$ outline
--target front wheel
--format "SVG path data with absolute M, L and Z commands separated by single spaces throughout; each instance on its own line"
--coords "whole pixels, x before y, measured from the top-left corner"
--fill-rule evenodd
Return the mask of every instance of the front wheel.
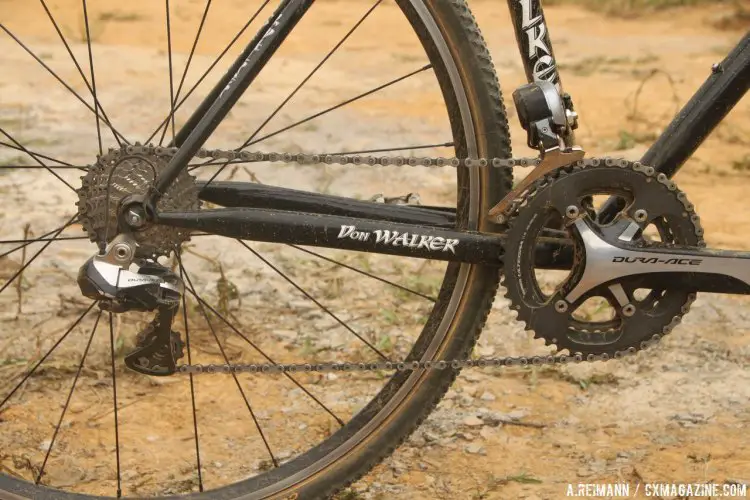
M 77 499 L 93 495 L 158 496 L 183 493 L 192 498 L 318 498 L 328 496 L 359 478 L 402 443 L 438 403 L 458 373 L 454 369 L 398 372 L 388 379 L 345 374 L 337 387 L 334 377 L 287 377 L 207 375 L 174 384 L 156 383 L 122 370 L 121 346 L 136 334 L 138 320 L 128 322 L 71 299 L 70 270 L 96 248 L 69 228 L 81 222 L 68 217 L 59 232 L 30 231 L 72 207 L 65 184 L 76 186 L 75 166 L 96 149 L 73 151 L 81 132 L 62 121 L 55 91 L 32 95 L 40 80 L 28 78 L 25 64 L 41 63 L 44 85 L 53 85 L 45 59 L 62 59 L 71 53 L 51 43 L 62 31 L 30 39 L 45 50 L 20 64 L 25 16 L 49 14 L 54 26 L 55 14 L 45 9 L 32 14 L 27 5 L 9 14 L 7 48 L 0 61 L 3 78 L 20 75 L 19 81 L 0 86 L 0 94 L 31 86 L 13 97 L 28 102 L 0 107 L 3 117 L 15 109 L 30 110 L 44 126 L 46 142 L 26 141 L 26 130 L 6 130 L 22 122 L 0 119 L 5 148 L 0 164 L 8 173 L 4 186 L 18 186 L 27 196 L 14 197 L 21 221 L 5 219 L 0 232 L 3 262 L 10 270 L 0 293 L 0 301 L 8 316 L 0 330 L 0 352 L 22 369 L 0 391 L 0 451 L 0 498 Z M 498 287 L 498 269 L 451 262 L 438 268 L 394 257 L 309 253 L 309 261 L 291 261 L 283 251 L 274 254 L 282 267 L 261 255 L 270 248 L 239 244 L 260 259 L 259 268 L 250 268 L 246 260 L 220 253 L 232 240 L 196 235 L 182 247 L 183 262 L 174 262 L 191 282 L 182 317 L 188 358 L 194 362 L 247 361 L 244 339 L 260 352 L 271 352 L 279 363 L 286 355 L 313 356 L 322 361 L 352 361 L 353 356 L 426 361 L 467 357 L 483 325 Z M 442 128 L 453 139 L 423 149 L 432 152 L 451 148 L 456 157 L 511 157 L 508 128 L 497 80 L 486 45 L 464 0 L 398 0 L 395 7 L 379 1 L 359 20 L 370 36 L 378 36 L 378 52 L 371 60 L 354 50 L 325 83 L 342 87 L 333 91 L 316 88 L 315 104 L 333 96 L 358 95 L 349 76 L 368 74 L 355 65 L 371 62 L 381 75 L 384 60 L 399 64 L 418 62 L 403 44 L 412 37 L 434 79 L 419 84 L 418 92 L 390 95 L 365 113 L 368 130 L 398 122 L 390 137 L 408 137 L 403 118 L 430 84 L 444 110 Z M 484 214 L 509 191 L 512 176 L 508 170 L 471 168 L 454 171 L 432 183 L 436 202 L 453 201 L 458 229 L 493 231 Z M 148 38 L 152 13 L 103 12 L 83 16 L 82 43 L 71 45 L 80 62 L 87 51 L 113 72 L 124 53 L 106 38 L 115 30 Z M 97 127 L 91 137 L 104 152 L 109 137 L 115 147 L 136 128 L 139 100 L 123 91 L 106 91 L 123 81 L 97 73 Z M 312 120 L 304 120 L 303 145 L 313 134 L 318 145 L 339 134 L 358 144 L 345 150 L 377 150 L 389 155 L 404 143 L 375 148 L 360 137 L 346 137 L 349 123 L 322 120 L 334 131 L 324 134 Z M 339 325 L 345 334 L 370 331 L 363 353 L 336 352 L 353 339 L 322 347 L 302 330 L 316 327 L 323 336 Z M 375 296 L 338 275 L 342 261 L 388 283 L 402 278 L 398 290 Z M 81 343 L 69 346 L 56 364 L 46 358 L 63 344 L 47 318 L 50 304 L 65 306 L 52 317 L 67 319 L 64 338 L 77 329 L 88 332 Z M 162 47 L 139 47 L 131 56 L 126 84 L 154 77 L 144 70 L 163 56 Z M 410 180 L 422 186 L 427 177 L 362 166 L 359 176 L 390 187 Z M 222 173 L 236 180 L 245 175 L 299 188 L 298 172 L 279 175 L 271 164 L 268 176 L 242 165 Z M 172 56 L 179 37 L 168 30 L 170 102 L 179 102 L 180 88 L 172 63 L 200 59 L 193 44 L 189 57 Z M 342 305 L 359 293 L 363 306 L 338 315 L 299 284 L 306 271 L 329 303 Z M 299 63 L 312 57 L 306 41 L 287 41 L 300 56 L 266 69 L 295 74 Z M 55 182 L 62 195 L 30 196 L 40 175 Z M 91 401 L 65 416 L 75 390 L 83 387 L 97 396 Z M 320 21 L 330 32 L 336 8 L 319 1 L 298 28 L 321 7 Z M 279 112 L 277 108 L 254 133 L 255 143 L 277 138 L 296 125 L 260 135 L 259 131 Z M 276 99 L 276 87 L 269 85 L 251 108 L 256 114 Z M 115 104 L 127 101 L 130 119 L 120 131 L 111 126 L 118 121 Z M 415 35 L 385 37 L 397 16 Z M 214 165 L 196 163 L 190 172 L 201 180 L 217 173 Z M 324 171 L 322 191 L 346 190 L 347 182 L 331 183 L 331 171 Z M 264 283 L 276 274 L 291 291 L 263 288 Z M 208 141 L 233 140 L 237 121 Z M 109 331 L 101 350 L 92 342 L 98 327 Z M 175 124 L 166 119 L 155 140 L 174 133 Z M 414 305 L 401 294 L 416 291 L 428 304 Z M 127 407 L 151 399 L 151 405 L 128 414 Z M 94 20 L 111 22 L 107 30 L 97 33 Z M 245 287 L 236 285 L 243 273 L 253 277 Z M 18 227 L 26 227 L 21 247 L 16 236 Z M 189 18 L 193 24 L 203 26 L 205 15 Z M 112 405 L 112 389 L 118 389 L 120 402 Z M 242 407 L 242 417 L 227 409 L 232 405 Z M 90 84 L 77 86 L 78 92 L 94 91 Z M 33 244 L 42 249 L 37 254 L 25 252 Z M 352 327 L 370 318 L 370 326 Z M 8 187 L 0 196 L 15 196 Z M 302 298 L 286 297 L 302 290 Z M 392 336 L 378 335 L 387 327 Z M 60 398 L 66 403 L 60 418 Z

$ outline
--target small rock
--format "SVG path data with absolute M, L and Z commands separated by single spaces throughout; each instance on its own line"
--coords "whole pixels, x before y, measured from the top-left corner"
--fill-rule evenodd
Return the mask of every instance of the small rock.
M 214 461 L 213 464 L 216 468 L 221 468 L 223 465 L 223 463 L 218 461 Z
M 439 436 L 431 432 L 427 431 L 426 431 L 424 432 L 423 433 L 424 439 L 428 442 L 436 442 L 439 440 Z
M 156 436 L 150 435 L 146 437 L 146 440 L 150 442 L 154 442 L 158 440 L 159 438 Z
M 621 451 L 616 454 L 617 458 L 624 458 L 624 459 L 632 457 L 631 456 L 631 454 L 623 451 Z
M 463 406 L 474 406 L 474 398 L 466 394 L 462 394 L 459 400 L 459 404 Z
M 484 391 L 480 397 L 481 400 L 486 401 L 494 401 L 496 400 L 496 396 L 492 393 L 488 391 Z
M 529 414 L 525 411 L 521 410 L 516 410 L 511 412 L 510 412 L 505 415 L 508 419 L 515 421 L 520 420 Z
M 486 453 L 485 449 L 481 445 L 474 443 L 465 447 L 466 452 L 471 454 L 486 455 Z
M 410 445 L 421 447 L 427 444 L 427 442 L 423 434 L 418 433 L 414 433 L 409 440 Z
M 580 477 L 587 477 L 591 475 L 592 474 L 590 470 L 586 468 L 579 468 L 577 471 L 577 476 Z
M 51 440 L 48 439 L 41 442 L 39 449 L 42 451 L 48 451 L 52 443 Z
M 298 336 L 298 332 L 291 330 L 274 330 L 273 335 L 281 340 L 285 340 L 292 341 L 296 340 Z
M 123 471 L 122 472 L 122 478 L 126 480 L 131 480 L 137 477 L 140 474 L 136 471 L 131 469 L 127 469 Z
M 494 356 L 495 352 L 495 348 L 494 347 L 490 345 L 485 345 L 487 346 L 482 346 L 478 348 L 477 352 L 480 356 L 485 357 L 489 357 Z
M 478 427 L 484 425 L 484 421 L 478 417 L 474 415 L 471 415 L 467 417 L 461 422 L 465 425 L 471 427 Z
M 489 427 L 483 427 L 479 432 L 480 436 L 484 439 L 489 439 L 495 436 L 496 432 L 495 430 Z
M 474 439 L 474 435 L 468 432 L 462 433 L 460 432 L 456 434 L 456 437 L 463 439 L 467 441 L 473 441 Z
M 699 413 L 689 413 L 685 414 L 676 414 L 669 418 L 682 424 L 684 423 L 695 424 L 703 424 L 707 422 L 711 417 L 711 415 L 707 416 Z

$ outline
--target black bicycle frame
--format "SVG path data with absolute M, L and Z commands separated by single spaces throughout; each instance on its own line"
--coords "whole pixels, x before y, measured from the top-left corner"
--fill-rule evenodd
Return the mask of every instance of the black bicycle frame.
M 316 246 L 499 266 L 502 253 L 502 235 L 455 230 L 456 211 L 437 207 L 405 207 L 367 202 L 246 183 L 216 182 L 202 186 L 201 198 L 228 208 L 190 212 L 153 214 L 155 223 L 244 239 Z M 282 0 L 273 15 L 179 132 L 173 142 L 179 149 L 157 180 L 149 201 L 152 207 L 211 135 L 256 77 L 315 0 Z M 644 156 L 643 161 L 669 176 L 673 176 L 716 126 L 746 93 L 750 82 L 750 34 L 746 34 L 723 62 L 715 65 L 708 79 Z M 507 0 L 511 11 L 518 45 L 529 82 L 547 79 L 562 89 L 547 25 L 540 0 Z M 537 266 L 543 268 L 569 268 L 572 253 L 558 243 L 543 247 L 547 252 L 539 252 Z

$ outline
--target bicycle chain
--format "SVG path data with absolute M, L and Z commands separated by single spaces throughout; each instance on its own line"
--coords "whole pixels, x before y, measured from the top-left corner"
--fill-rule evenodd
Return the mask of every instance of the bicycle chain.
M 638 349 L 631 347 L 623 351 L 617 351 L 614 356 L 589 354 L 533 356 L 510 356 L 489 358 L 417 361 L 358 363 L 343 362 L 279 364 L 275 363 L 207 365 L 178 365 L 176 373 L 189 374 L 218 373 L 250 373 L 273 374 L 308 372 L 348 372 L 437 370 L 479 367 L 545 366 L 601 361 L 630 357 L 655 345 L 676 326 L 681 322 L 682 315 L 677 315 L 661 334 L 654 334 L 650 340 L 641 342 Z M 228 161 L 224 166 L 241 160 L 237 163 L 266 162 L 307 165 L 312 164 L 380 166 L 407 166 L 432 168 L 449 167 L 484 167 L 491 166 L 496 168 L 535 167 L 541 162 L 540 158 L 482 158 L 476 159 L 462 158 L 383 156 L 340 154 L 299 154 L 200 149 L 194 157 Z M 154 154 L 160 156 L 173 156 L 179 149 L 172 147 L 144 146 L 137 143 L 124 147 L 126 154 Z M 633 168 L 655 177 L 657 181 L 667 186 L 670 191 L 677 191 L 677 185 L 663 174 L 656 174 L 653 168 L 634 161 Z M 625 160 L 609 158 L 592 158 L 578 161 L 575 165 L 583 167 L 595 167 L 604 162 L 608 165 L 626 166 L 632 164 Z M 522 205 L 524 192 L 511 203 L 505 213 L 509 216 Z M 698 216 L 694 214 L 692 218 L 698 237 L 704 235 Z M 690 212 L 694 209 L 682 192 L 678 192 L 678 198 Z M 691 294 L 689 303 L 682 308 L 685 314 L 697 295 Z

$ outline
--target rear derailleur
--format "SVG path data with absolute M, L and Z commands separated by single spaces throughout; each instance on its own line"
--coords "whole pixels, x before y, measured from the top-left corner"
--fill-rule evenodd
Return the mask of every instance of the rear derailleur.
M 99 301 L 100 309 L 116 313 L 135 311 L 156 311 L 155 319 L 138 335 L 136 349 L 125 357 L 125 364 L 134 371 L 153 376 L 168 376 L 176 372 L 176 361 L 182 357 L 184 345 L 178 332 L 172 331 L 172 323 L 178 310 L 184 289 L 182 280 L 169 269 L 155 262 L 145 261 L 138 262 L 136 271 L 130 271 L 131 265 L 136 265 L 136 241 L 125 233 L 115 238 L 104 251 L 88 260 L 79 270 L 78 283 L 83 295 Z

